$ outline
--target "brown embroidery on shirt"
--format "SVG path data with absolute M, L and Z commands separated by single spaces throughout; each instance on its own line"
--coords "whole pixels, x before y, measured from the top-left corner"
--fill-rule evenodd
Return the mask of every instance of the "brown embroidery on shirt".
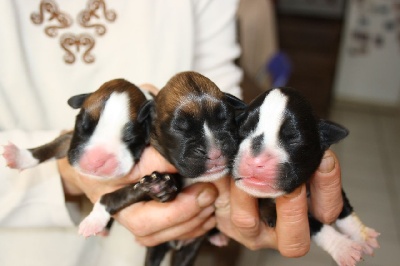
M 93 48 L 95 44 L 95 40 L 91 35 L 87 34 L 83 34 L 75 35 L 70 33 L 66 33 L 61 36 L 60 41 L 61 47 L 67 52 L 64 56 L 64 61 L 69 64 L 75 63 L 76 55 L 74 54 L 78 54 L 81 52 L 81 48 L 83 48 L 82 60 L 87 63 L 93 63 L 95 57 L 90 53 Z M 75 46 L 75 52 L 73 50 Z
M 77 20 L 80 26 L 86 29 L 94 29 L 94 34 L 86 33 L 75 34 L 73 33 L 64 33 L 60 38 L 60 44 L 62 48 L 66 53 L 64 56 L 64 61 L 69 64 L 75 63 L 77 57 L 83 49 L 82 60 L 86 63 L 93 63 L 95 59 L 91 52 L 95 45 L 95 38 L 91 35 L 103 36 L 106 32 L 106 25 L 102 22 L 114 22 L 117 16 L 115 11 L 108 9 L 107 8 L 104 0 L 88 0 L 86 8 L 77 15 Z M 31 21 L 36 25 L 44 24 L 46 14 L 48 13 L 49 15 L 48 23 L 52 23 L 53 20 L 59 23 L 45 27 L 45 33 L 50 37 L 56 37 L 58 34 L 58 30 L 68 28 L 72 25 L 73 21 L 72 17 L 68 14 L 59 10 L 57 3 L 53 0 L 41 0 L 38 12 L 31 14 Z
M 86 10 L 82 11 L 78 16 L 78 21 L 81 26 L 87 28 L 91 28 L 91 27 L 95 28 L 97 34 L 100 35 L 104 35 L 106 31 L 106 27 L 104 25 L 96 23 L 94 24 L 90 24 L 91 18 L 100 19 L 100 16 L 96 13 L 100 8 L 104 17 L 107 21 L 111 22 L 115 21 L 116 17 L 116 13 L 112 10 L 107 10 L 104 0 L 91 0 L 88 4 Z
M 69 15 L 65 13 L 60 11 L 57 5 L 54 1 L 50 0 L 43 0 L 40 5 L 39 12 L 31 14 L 31 19 L 33 23 L 38 24 L 42 24 L 44 20 L 45 13 L 49 13 L 50 16 L 48 20 L 49 21 L 57 20 L 58 25 L 53 25 L 45 27 L 45 33 L 50 37 L 54 37 L 58 34 L 58 29 L 69 28 L 72 23 L 72 19 Z

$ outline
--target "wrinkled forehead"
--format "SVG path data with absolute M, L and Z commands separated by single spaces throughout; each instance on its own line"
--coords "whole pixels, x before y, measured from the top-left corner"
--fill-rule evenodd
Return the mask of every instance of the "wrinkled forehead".
M 265 98 L 263 102 L 260 107 L 259 114 L 259 122 L 254 132 L 254 135 L 258 135 L 263 134 L 267 137 L 275 137 L 282 125 L 285 118 L 286 111 L 288 102 L 288 96 L 281 91 L 277 89 L 270 92 Z

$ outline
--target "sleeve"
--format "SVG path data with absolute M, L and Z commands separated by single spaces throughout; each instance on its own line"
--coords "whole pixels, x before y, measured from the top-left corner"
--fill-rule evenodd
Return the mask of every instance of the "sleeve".
M 235 64 L 235 60 L 240 56 L 240 47 L 238 42 L 236 14 L 239 0 L 220 0 L 216 1 L 210 0 L 203 0 L 201 1 L 196 1 L 195 8 L 195 47 L 194 70 L 199 72 L 213 80 L 222 90 L 241 98 L 241 90 L 239 85 L 242 78 L 242 70 Z
M 55 161 L 46 162 L 32 168 L 20 171 L 6 167 L 5 159 L 0 155 L 0 227 L 69 227 L 74 225 L 69 215 L 65 202 L 61 178 L 58 172 L 57 166 Z M 22 148 L 30 148 L 41 145 L 55 138 L 59 133 L 59 131 L 39 131 L 34 133 L 17 130 L 6 131 L 0 132 L 0 154 L 3 153 L 3 145 L 11 142 Z

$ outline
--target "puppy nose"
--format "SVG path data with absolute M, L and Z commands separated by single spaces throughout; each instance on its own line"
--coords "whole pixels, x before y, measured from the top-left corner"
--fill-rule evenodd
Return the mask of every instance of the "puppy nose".
M 245 162 L 249 167 L 256 168 L 262 168 L 268 165 L 272 158 L 271 156 L 259 156 L 255 157 L 247 157 L 245 158 Z
M 89 174 L 101 176 L 107 176 L 111 174 L 115 171 L 118 166 L 118 161 L 114 155 L 102 149 L 96 148 L 98 149 L 93 149 L 86 152 L 82 157 L 79 163 L 81 170 L 86 173 Z
M 220 158 L 222 156 L 222 152 L 220 150 L 216 149 L 212 149 L 208 154 L 207 159 L 211 160 L 215 160 Z

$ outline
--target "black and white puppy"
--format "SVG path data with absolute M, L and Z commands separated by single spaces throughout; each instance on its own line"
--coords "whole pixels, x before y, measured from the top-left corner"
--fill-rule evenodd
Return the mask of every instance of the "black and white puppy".
M 274 226 L 276 221 L 274 198 L 291 192 L 302 184 L 307 183 L 319 165 L 325 150 L 348 135 L 348 130 L 339 125 L 325 120 L 320 120 L 315 117 L 310 105 L 296 90 L 288 88 L 275 88 L 258 96 L 238 118 L 239 132 L 241 143 L 233 167 L 233 177 L 237 186 L 246 192 L 260 199 L 260 208 L 270 208 L 268 209 L 260 209 L 260 214 L 269 225 Z M 365 226 L 354 212 L 344 192 L 343 191 L 344 204 L 342 212 L 335 223 L 339 231 L 330 225 L 321 223 L 309 213 L 310 230 L 312 239 L 332 256 L 335 261 L 341 266 L 354 265 L 361 259 L 363 253 L 372 255 L 373 249 L 379 246 L 377 241 L 378 233 L 374 230 Z

